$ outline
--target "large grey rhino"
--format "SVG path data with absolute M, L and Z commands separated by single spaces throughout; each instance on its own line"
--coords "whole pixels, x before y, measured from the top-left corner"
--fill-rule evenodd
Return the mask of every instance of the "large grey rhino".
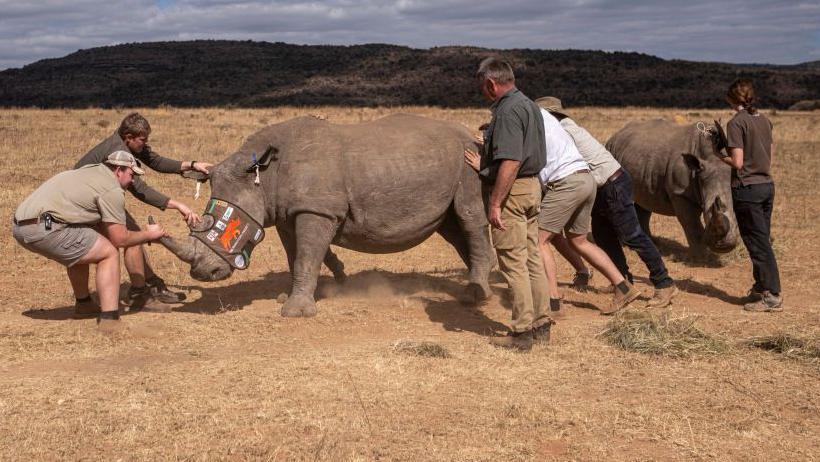
M 488 277 L 492 262 L 492 254 L 478 176 L 463 160 L 463 150 L 474 142 L 471 134 L 464 126 L 412 115 L 396 114 L 371 122 L 352 125 L 337 125 L 311 117 L 302 117 L 267 127 L 250 136 L 237 152 L 213 168 L 210 175 L 212 196 L 237 205 L 265 227 L 275 226 L 286 252 L 292 279 L 291 293 L 281 310 L 282 316 L 313 316 L 316 312 L 314 293 L 321 264 L 325 262 L 338 279 L 343 268 L 328 247 L 332 244 L 367 253 L 390 253 L 409 249 L 437 232 L 453 245 L 469 268 L 467 296 L 476 301 L 489 297 Z M 234 269 L 199 240 L 189 236 L 186 241 L 164 238 L 160 241 L 174 254 L 191 265 L 190 273 L 196 280 L 211 281 L 229 277 Z M 256 171 L 250 167 L 254 153 L 262 154 L 259 163 L 259 184 L 255 184 Z
M 605 145 L 633 178 L 636 209 L 643 229 L 649 234 L 649 224 L 651 213 L 677 217 L 685 233 L 691 252 L 697 257 L 705 256 L 707 248 L 719 253 L 728 252 L 736 246 L 738 239 L 737 225 L 733 210 L 730 183 L 731 168 L 714 155 L 727 147 L 725 135 L 719 123 L 709 124 L 700 123 L 683 126 L 664 120 L 651 121 L 630 123 L 611 137 Z

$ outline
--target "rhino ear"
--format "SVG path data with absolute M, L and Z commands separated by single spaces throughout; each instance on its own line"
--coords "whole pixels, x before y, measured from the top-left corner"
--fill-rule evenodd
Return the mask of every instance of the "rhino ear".
M 700 172 L 703 168 L 701 161 L 695 156 L 691 154 L 687 153 L 683 153 L 682 156 L 687 167 L 691 170 L 695 172 Z
M 278 161 L 278 156 L 279 150 L 274 147 L 269 145 L 266 150 L 258 160 L 258 164 L 262 167 L 266 167 L 273 161 Z

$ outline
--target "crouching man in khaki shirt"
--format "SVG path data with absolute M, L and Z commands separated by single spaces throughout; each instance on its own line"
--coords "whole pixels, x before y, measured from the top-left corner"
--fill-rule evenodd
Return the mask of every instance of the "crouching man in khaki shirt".
M 149 225 L 145 231 L 131 231 L 127 229 L 124 192 L 133 182 L 135 176 L 144 173 L 130 152 L 117 151 L 110 154 L 104 163 L 91 165 L 57 174 L 39 187 L 18 207 L 14 215 L 13 236 L 26 249 L 44 256 L 65 266 L 76 298 L 75 316 L 99 314 L 98 322 L 103 329 L 118 328 L 118 307 L 120 277 L 119 248 L 133 246 L 158 239 L 166 233 L 158 224 Z M 97 307 L 89 296 L 89 264 L 97 264 L 96 283 L 100 303 Z

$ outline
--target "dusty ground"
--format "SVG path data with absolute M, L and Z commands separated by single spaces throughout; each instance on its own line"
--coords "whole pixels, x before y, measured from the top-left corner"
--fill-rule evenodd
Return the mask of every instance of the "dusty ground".
M 817 363 L 738 346 L 725 354 L 674 360 L 623 351 L 596 337 L 608 321 L 594 309 L 606 302 L 606 294 L 579 294 L 564 288 L 568 302 L 549 346 L 524 355 L 495 350 L 487 344 L 487 337 L 503 330 L 510 314 L 496 299 L 480 310 L 466 309 L 454 300 L 466 279 L 455 252 L 437 237 L 403 254 L 374 256 L 340 250 L 352 278 L 341 288 L 324 272 L 320 284 L 319 316 L 311 319 L 282 319 L 275 296 L 288 290 L 287 268 L 275 232 L 255 252 L 252 267 L 221 283 L 204 285 L 191 279 L 167 251 L 156 245 L 148 250 L 160 275 L 190 294 L 191 301 L 171 314 L 127 315 L 128 333 L 111 337 L 97 333 L 93 320 L 70 320 L 73 300 L 62 268 L 25 251 L 14 242 L 8 229 L 0 238 L 7 269 L 0 276 L 0 460 L 52 459 L 172 460 L 820 460 L 820 368 Z M 735 345 L 748 337 L 783 332 L 816 339 L 819 335 L 820 203 L 817 198 L 820 145 L 820 113 L 779 113 L 772 115 L 778 146 L 775 173 L 778 188 L 773 227 L 787 306 L 781 314 L 746 314 L 737 305 L 751 282 L 750 264 L 741 251 L 727 258 L 723 267 L 696 267 L 685 264 L 686 242 L 674 219 L 655 217 L 653 224 L 681 293 L 672 311 L 700 315 L 699 327 Z M 47 177 L 70 167 L 81 154 L 115 129 L 125 110 L 74 111 L 4 110 L 0 112 L 0 209 L 8 223 L 17 204 Z M 325 108 L 258 110 L 182 110 L 164 108 L 143 110 L 155 127 L 151 142 L 160 153 L 179 158 L 219 161 L 239 146 L 243 138 L 264 125 L 309 112 L 340 122 L 367 120 L 392 111 Z M 592 109 L 575 110 L 576 119 L 603 140 L 628 121 L 662 116 L 683 122 L 731 116 L 727 111 Z M 148 174 L 148 182 L 202 210 L 208 197 L 192 200 L 193 187 L 177 176 Z M 420 357 L 394 352 L 393 344 L 404 340 L 437 342 L 453 355 L 448 359 Z M 409 111 L 478 126 L 488 112 L 405 108 Z M 141 220 L 153 213 L 176 236 L 186 233 L 178 214 L 151 210 L 129 198 L 129 206 Z M 652 293 L 643 266 L 629 254 L 645 295 Z M 561 283 L 569 282 L 571 270 L 561 262 Z M 606 285 L 598 275 L 592 285 Z

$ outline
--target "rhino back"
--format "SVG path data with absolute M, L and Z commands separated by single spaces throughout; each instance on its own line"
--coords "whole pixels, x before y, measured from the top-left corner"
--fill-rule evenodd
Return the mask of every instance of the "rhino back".
M 658 119 L 644 122 L 632 122 L 613 135 L 606 144 L 607 148 L 633 178 L 633 183 L 635 202 L 650 211 L 666 215 L 674 215 L 670 197 L 681 192 L 681 175 L 686 173 L 682 155 L 687 148 L 687 139 L 691 129 L 665 120 Z
M 468 129 L 459 125 L 411 115 L 398 114 L 362 124 L 334 124 L 312 118 L 300 118 L 262 130 L 248 140 L 248 146 L 270 142 L 278 147 L 280 155 L 277 177 L 277 216 L 308 212 L 331 216 L 344 221 L 336 243 L 350 248 L 372 252 L 401 250 L 417 244 L 431 235 L 439 226 L 452 202 L 464 166 L 463 149 L 472 141 Z

